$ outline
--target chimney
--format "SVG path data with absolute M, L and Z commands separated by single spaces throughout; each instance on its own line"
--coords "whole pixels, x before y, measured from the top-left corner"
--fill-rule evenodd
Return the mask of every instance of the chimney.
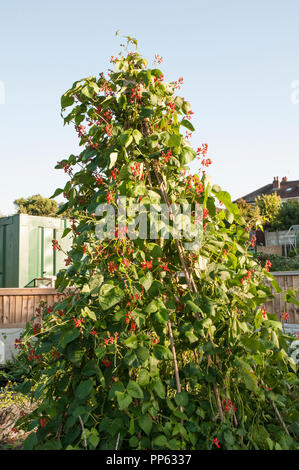
M 281 183 L 287 183 L 288 179 L 286 176 L 284 176 L 281 181 Z
M 279 189 L 280 187 L 280 182 L 278 177 L 274 177 L 272 185 L 273 185 L 273 189 Z

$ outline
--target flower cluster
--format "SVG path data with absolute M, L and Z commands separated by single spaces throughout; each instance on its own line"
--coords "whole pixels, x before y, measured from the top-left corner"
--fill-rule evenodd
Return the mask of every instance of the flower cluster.
M 111 367 L 112 363 L 111 361 L 106 358 L 105 357 L 102 361 L 102 362 L 105 366 L 106 367 L 108 368 Z
M 155 54 L 155 61 L 159 64 L 161 64 L 163 61 L 163 57 L 159 56 L 161 55 Z
M 289 314 L 287 312 L 283 312 L 280 314 L 280 318 L 284 321 L 287 321 L 289 317 Z
M 171 157 L 172 157 L 172 153 L 169 149 L 166 154 L 162 151 L 162 157 L 165 163 L 168 163 Z
M 114 262 L 110 262 L 108 265 L 108 269 L 111 275 L 112 273 L 113 275 L 113 272 L 118 268 L 118 264 L 117 266 Z
M 204 189 L 203 185 L 196 176 L 197 175 L 192 175 L 188 176 L 186 181 L 187 187 L 187 192 L 192 193 L 194 189 L 197 196 L 201 196 L 202 193 Z
M 267 317 L 266 307 L 265 309 L 264 305 L 261 309 L 262 315 L 265 320 Z
M 133 100 L 140 101 L 142 97 L 141 92 L 141 88 L 137 85 L 132 89 L 131 96 L 131 102 L 135 101 Z
M 79 318 L 74 318 L 75 326 L 78 328 L 80 328 L 85 321 L 83 320 L 85 319 Z
M 63 250 L 62 249 L 57 240 L 55 239 L 53 239 L 52 242 L 52 246 L 53 250 L 57 249 L 59 251 Z
M 111 344 L 115 344 L 117 342 L 119 335 L 118 331 L 117 333 L 116 331 L 113 336 L 108 333 L 107 333 L 109 337 L 110 338 L 104 339 L 105 345 Z
M 228 413 L 231 409 L 235 412 L 237 409 L 231 400 L 227 400 L 224 398 L 221 400 L 223 401 L 223 405 L 225 406 L 226 413 Z
M 247 281 L 251 279 L 252 274 L 254 271 L 255 270 L 251 269 L 249 271 L 248 269 L 246 276 L 240 280 L 241 284 L 242 286 L 246 280 Z
M 141 263 L 142 268 L 146 268 L 151 269 L 153 268 L 152 261 L 152 260 L 150 261 L 146 261 Z
M 250 244 L 253 248 L 255 246 L 256 240 L 256 236 L 253 236 L 250 242 Z
M 142 179 L 142 173 L 141 166 L 139 162 L 135 162 L 130 166 L 130 170 L 132 174 L 135 178 Z
M 264 267 L 265 268 L 267 272 L 269 272 L 269 268 L 273 265 L 272 264 L 269 260 L 267 260 Z

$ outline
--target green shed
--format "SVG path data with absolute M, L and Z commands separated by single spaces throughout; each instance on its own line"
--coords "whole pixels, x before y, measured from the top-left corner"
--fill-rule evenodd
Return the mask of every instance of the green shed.
M 70 226 L 70 221 L 66 219 L 47 217 L 35 216 L 24 214 L 19 214 L 9 217 L 0 218 L 0 288 L 11 287 L 35 287 L 35 279 L 48 278 L 56 275 L 59 270 L 65 267 L 65 263 L 66 255 L 61 251 L 53 250 L 52 243 L 52 239 L 57 239 L 63 250 L 66 252 L 71 248 L 72 240 L 70 234 L 61 239 L 64 229 Z

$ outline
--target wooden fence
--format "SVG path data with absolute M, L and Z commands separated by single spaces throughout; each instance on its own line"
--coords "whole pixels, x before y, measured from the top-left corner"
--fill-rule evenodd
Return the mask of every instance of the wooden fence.
M 288 271 L 286 272 L 272 272 L 277 282 L 282 289 L 282 293 L 277 295 L 274 291 L 275 298 L 266 302 L 265 305 L 267 312 L 276 314 L 278 319 L 280 320 L 280 315 L 284 312 L 288 313 L 289 317 L 286 323 L 295 324 L 299 324 L 299 307 L 295 305 L 290 303 L 286 303 L 283 299 L 285 291 L 291 287 L 295 289 L 299 289 L 299 271 Z M 299 300 L 299 293 L 296 298 Z
M 57 291 L 52 288 L 0 288 L 0 329 L 9 328 L 15 328 L 24 327 L 29 320 L 34 316 L 41 300 L 45 301 L 48 306 L 53 305 L 56 299 Z
M 24 327 L 26 323 L 34 316 L 41 300 L 45 301 L 48 306 L 54 305 L 57 293 L 54 288 L 0 288 L 0 328 L 13 328 Z M 285 303 L 283 299 L 284 291 L 291 287 L 299 290 L 299 271 L 292 272 L 280 272 L 272 273 L 283 291 L 281 294 L 275 294 L 275 298 L 266 302 L 265 306 L 268 313 L 275 313 L 279 321 L 281 312 L 287 312 L 289 317 L 286 323 L 295 324 L 299 324 L 299 307 L 293 304 Z

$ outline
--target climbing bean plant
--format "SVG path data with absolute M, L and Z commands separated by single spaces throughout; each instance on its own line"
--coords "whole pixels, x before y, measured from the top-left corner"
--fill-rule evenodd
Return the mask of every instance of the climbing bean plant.
M 16 345 L 27 360 L 30 374 L 20 387 L 22 393 L 33 395 L 37 408 L 19 422 L 19 426 L 31 432 L 24 443 L 24 449 L 198 449 L 295 449 L 298 445 L 298 384 L 296 364 L 288 355 L 289 338 L 275 316 L 267 313 L 263 303 L 272 296 L 272 289 L 280 290 L 268 268 L 257 264 L 248 250 L 252 242 L 248 228 L 228 193 L 212 183 L 206 171 L 211 162 L 207 155 L 207 144 L 193 150 L 189 139 L 193 130 L 191 104 L 178 94 L 183 79 L 167 83 L 158 65 L 163 60 L 157 55 L 152 69 L 137 50 L 133 52 L 126 50 L 111 59 L 111 68 L 106 78 L 103 73 L 77 81 L 61 98 L 63 122 L 74 125 L 82 151 L 56 164 L 70 176 L 65 186 L 56 190 L 53 197 L 63 193 L 67 201 L 59 212 L 72 211 L 74 219 L 63 235 L 73 237 L 72 249 L 66 254 L 66 266 L 58 275 L 56 285 L 59 294 L 53 307 L 41 306 Z M 169 207 L 171 220 L 173 204 L 202 206 L 202 241 L 196 250 L 186 250 L 186 238 L 176 239 L 171 229 L 168 239 L 159 232 L 155 239 L 128 236 L 126 224 L 117 226 L 111 238 L 99 239 L 96 228 L 99 221 L 98 206 L 107 203 L 116 208 L 121 196 L 126 197 L 127 209 L 138 202 L 146 207 L 162 203 Z M 188 164 L 197 159 L 201 169 L 195 174 L 191 174 Z M 288 300 L 296 302 L 295 293 L 288 291 Z M 62 250 L 57 241 L 53 239 L 53 250 Z M 128 37 L 128 45 L 137 41 Z

